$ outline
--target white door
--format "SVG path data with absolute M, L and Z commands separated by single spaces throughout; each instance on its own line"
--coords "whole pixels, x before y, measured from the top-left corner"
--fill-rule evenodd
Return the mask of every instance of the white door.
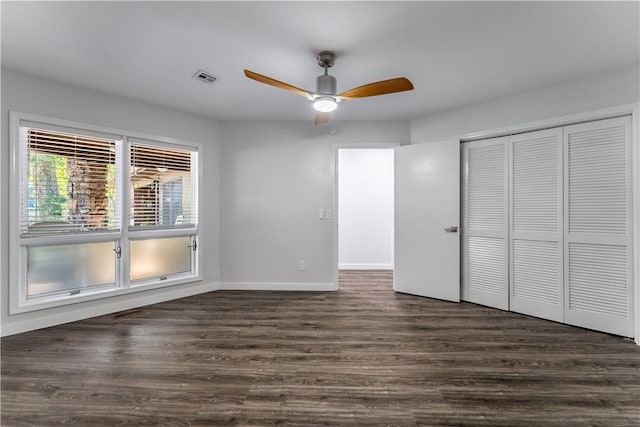
M 448 141 L 402 146 L 395 149 L 395 243 L 394 290 L 398 292 L 458 302 L 460 298 L 460 240 L 458 231 L 460 218 L 460 154 L 459 141 Z
M 507 173 L 507 136 L 485 140 L 463 143 L 464 187 L 463 193 L 464 199 L 463 248 L 463 266 L 462 299 L 471 302 L 505 310 L 509 310 L 508 273 L 507 205 L 508 196 Z
M 631 226 L 632 209 L 631 184 L 631 117 L 618 118 L 574 125 L 566 127 L 564 134 L 565 190 L 564 229 L 565 323 L 630 337 L 633 336 L 633 316 L 631 267 L 632 263 Z
M 563 266 L 562 171 L 562 127 L 510 136 L 509 140 L 511 157 L 510 204 L 511 229 L 510 236 L 511 266 L 510 307 L 512 311 L 561 322 L 564 320 Z

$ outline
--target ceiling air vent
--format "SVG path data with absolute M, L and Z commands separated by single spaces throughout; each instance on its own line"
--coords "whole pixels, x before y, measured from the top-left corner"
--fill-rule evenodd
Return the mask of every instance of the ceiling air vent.
M 211 84 L 215 82 L 218 78 L 211 74 L 201 69 L 196 72 L 193 76 L 193 78 L 207 84 Z

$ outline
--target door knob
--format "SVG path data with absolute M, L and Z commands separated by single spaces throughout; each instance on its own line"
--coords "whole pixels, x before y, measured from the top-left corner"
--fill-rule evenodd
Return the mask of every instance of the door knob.
M 445 232 L 450 233 L 456 233 L 458 230 L 458 226 L 454 225 L 453 226 L 447 227 L 444 228 Z

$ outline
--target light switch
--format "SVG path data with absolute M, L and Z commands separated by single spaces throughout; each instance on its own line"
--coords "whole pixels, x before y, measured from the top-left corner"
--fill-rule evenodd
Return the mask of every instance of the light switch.
M 331 209 L 326 209 L 325 212 L 325 218 L 328 219 L 332 219 L 333 217 L 333 213 Z
M 318 211 L 319 219 L 321 219 L 321 220 L 325 218 L 325 213 L 324 209 L 319 209 Z

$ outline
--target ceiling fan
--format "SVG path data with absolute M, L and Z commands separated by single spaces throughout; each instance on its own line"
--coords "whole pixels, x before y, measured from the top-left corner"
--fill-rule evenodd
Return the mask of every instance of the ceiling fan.
M 245 76 L 253 80 L 301 95 L 313 102 L 314 109 L 318 111 L 315 121 L 316 125 L 329 122 L 329 113 L 337 108 L 337 104 L 341 101 L 413 90 L 413 85 L 407 78 L 401 77 L 370 83 L 336 94 L 336 78 L 328 74 L 328 69 L 334 65 L 336 55 L 330 51 L 323 51 L 317 54 L 318 65 L 324 69 L 324 74 L 317 77 L 316 81 L 317 87 L 316 92 L 310 92 L 249 70 L 244 70 Z

